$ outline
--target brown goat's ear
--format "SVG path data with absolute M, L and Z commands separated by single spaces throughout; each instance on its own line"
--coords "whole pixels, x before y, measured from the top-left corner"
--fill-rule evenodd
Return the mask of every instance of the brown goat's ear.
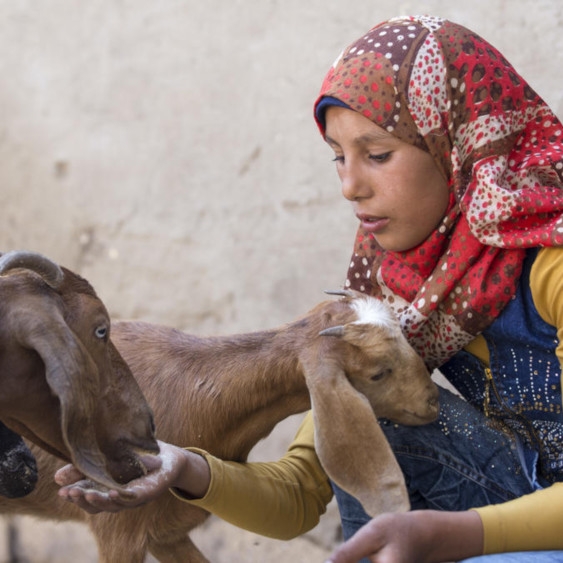
M 61 430 L 63 439 L 68 449 L 73 463 L 84 475 L 97 482 L 112 488 L 121 489 L 121 486 L 114 481 L 106 469 L 105 458 L 98 446 L 93 421 L 97 397 L 99 393 L 99 379 L 97 367 L 84 348 L 61 318 L 59 322 L 50 321 L 50 331 L 30 343 L 39 354 L 44 362 L 46 379 L 49 386 L 59 399 L 61 411 Z

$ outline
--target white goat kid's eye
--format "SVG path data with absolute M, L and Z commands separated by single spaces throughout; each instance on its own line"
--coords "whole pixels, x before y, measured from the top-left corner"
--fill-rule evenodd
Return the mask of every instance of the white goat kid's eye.
M 390 369 L 384 369 L 380 371 L 371 376 L 371 381 L 378 381 L 382 379 L 390 374 L 392 370 Z
M 95 332 L 95 336 L 99 339 L 103 339 L 107 338 L 108 330 L 106 326 L 101 326 L 96 328 Z

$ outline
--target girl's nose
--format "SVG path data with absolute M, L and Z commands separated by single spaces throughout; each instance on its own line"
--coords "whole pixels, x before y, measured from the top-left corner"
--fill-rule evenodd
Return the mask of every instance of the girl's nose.
M 350 201 L 356 201 L 360 199 L 365 199 L 371 197 L 373 193 L 372 189 L 365 176 L 362 172 L 360 167 L 349 166 L 346 170 L 341 171 L 340 177 L 341 181 L 341 188 L 343 196 Z

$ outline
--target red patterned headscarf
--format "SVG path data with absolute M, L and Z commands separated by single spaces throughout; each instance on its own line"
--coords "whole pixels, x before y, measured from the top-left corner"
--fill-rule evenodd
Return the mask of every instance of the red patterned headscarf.
M 563 245 L 563 127 L 551 110 L 495 48 L 471 31 L 451 22 L 433 16 L 395 18 L 376 26 L 345 50 L 326 75 L 315 109 L 326 97 L 335 98 L 402 140 L 430 153 L 448 181 L 451 191 L 449 208 L 437 229 L 421 245 L 404 252 L 383 251 L 371 234 L 359 229 L 346 285 L 386 300 L 399 316 L 406 336 L 432 369 L 442 364 L 493 322 L 514 294 L 521 271 L 526 248 Z M 322 112 L 315 112 L 320 129 L 324 133 Z

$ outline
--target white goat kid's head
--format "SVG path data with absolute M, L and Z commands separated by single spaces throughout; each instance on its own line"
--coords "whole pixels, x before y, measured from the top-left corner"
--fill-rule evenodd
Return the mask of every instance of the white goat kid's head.
M 352 385 L 368 399 L 377 417 L 386 418 L 398 423 L 409 425 L 417 425 L 429 423 L 436 419 L 439 410 L 438 391 L 423 361 L 409 344 L 403 334 L 399 322 L 392 311 L 382 302 L 372 297 L 354 291 L 328 292 L 342 296 L 356 314 L 356 319 L 345 324 L 326 329 L 319 333 L 324 337 L 332 337 L 333 343 L 328 350 L 323 346 L 325 354 L 327 352 L 340 364 L 340 368 Z M 330 354 L 330 349 L 334 350 L 335 354 Z

